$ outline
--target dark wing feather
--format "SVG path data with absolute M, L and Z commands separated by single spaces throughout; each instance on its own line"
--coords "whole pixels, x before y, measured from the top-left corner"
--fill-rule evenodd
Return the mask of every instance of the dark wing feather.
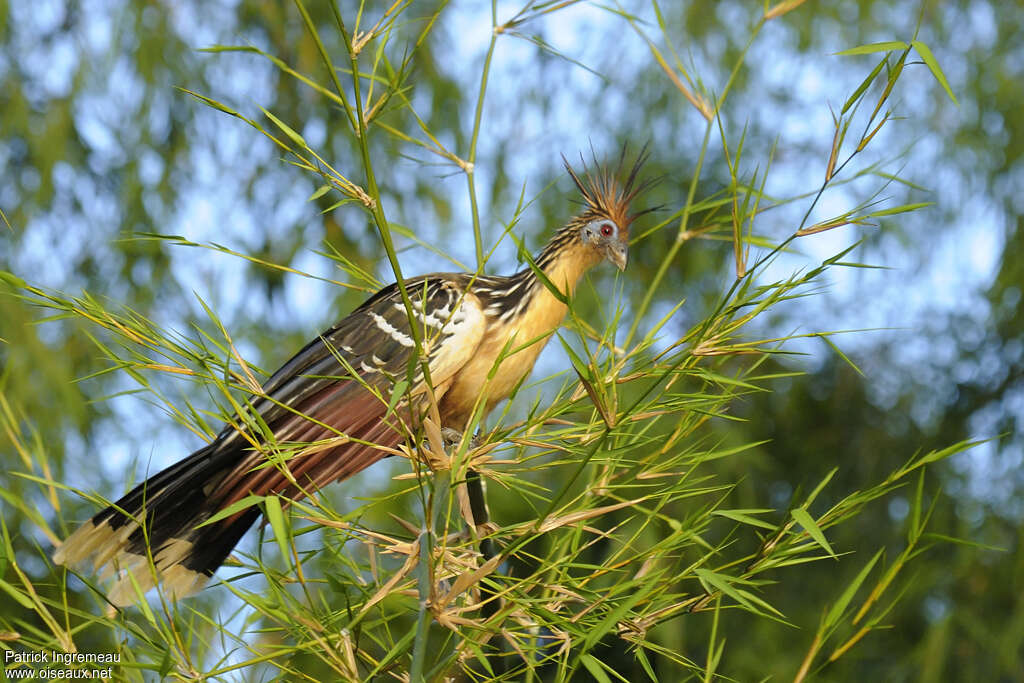
M 216 488 L 221 507 L 249 495 L 276 492 L 296 496 L 357 472 L 384 456 L 407 435 L 397 419 L 410 413 L 409 405 L 387 417 L 387 405 L 394 381 L 407 378 L 415 347 L 408 314 L 395 284 L 385 288 L 300 351 L 265 383 L 264 395 L 252 402 L 252 409 L 280 443 L 324 442 L 338 436 L 336 447 L 326 443 L 301 450 L 287 462 L 294 484 L 260 452 L 248 452 Z M 434 274 L 406 282 L 420 339 L 427 356 L 432 383 L 438 388 L 470 359 L 483 336 L 486 319 L 475 296 L 466 294 L 467 279 L 459 274 Z M 412 394 L 425 394 L 421 368 L 418 364 L 412 366 Z M 226 442 L 241 438 L 237 425 L 227 427 L 220 437 Z

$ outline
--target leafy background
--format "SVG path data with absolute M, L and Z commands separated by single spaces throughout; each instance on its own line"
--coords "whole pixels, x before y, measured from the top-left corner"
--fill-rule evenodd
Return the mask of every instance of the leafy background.
M 717 464 L 719 475 L 735 484 L 731 506 L 784 509 L 836 469 L 829 486 L 852 492 L 879 482 L 913 455 L 977 436 L 992 440 L 929 468 L 923 487 L 933 532 L 977 543 L 936 545 L 915 559 L 897 587 L 901 598 L 876 629 L 822 674 L 835 680 L 1016 680 L 1024 669 L 1021 535 L 1024 324 L 1020 315 L 1023 165 L 1024 11 L 1010 2 L 882 2 L 866 1 L 804 5 L 759 26 L 764 8 L 743 2 L 636 4 L 614 11 L 584 2 L 532 7 L 514 29 L 494 35 L 490 13 L 472 3 L 416 3 L 403 11 L 390 39 L 393 63 L 409 55 L 408 90 L 390 101 L 387 123 L 411 136 L 419 130 L 402 97 L 442 145 L 463 155 L 473 148 L 476 207 L 484 249 L 495 243 L 516 214 L 521 195 L 531 201 L 512 230 L 534 248 L 565 218 L 568 187 L 558 155 L 610 158 L 624 142 L 652 145 L 651 173 L 665 177 L 649 198 L 671 214 L 683 205 L 700 156 L 706 121 L 664 74 L 644 35 L 671 61 L 667 36 L 701 92 L 719 96 L 756 30 L 719 117 L 733 145 L 743 131 L 745 157 L 773 162 L 765 193 L 780 198 L 815 188 L 824 173 L 834 130 L 832 117 L 879 57 L 834 55 L 854 46 L 915 36 L 932 48 L 959 103 L 955 106 L 924 64 L 908 66 L 893 97 L 898 119 L 879 131 L 874 159 L 903 180 L 882 192 L 890 204 L 933 201 L 926 210 L 880 218 L 877 227 L 845 226 L 799 242 L 772 266 L 777 277 L 812 267 L 860 239 L 849 260 L 886 267 L 830 271 L 817 294 L 777 305 L 756 322 L 763 337 L 824 330 L 873 329 L 832 338 L 862 373 L 818 339 L 786 345 L 803 356 L 772 358 L 772 390 L 745 393 L 710 429 L 721 444 L 764 443 Z M 282 153 L 261 133 L 182 91 L 200 92 L 273 129 L 260 106 L 291 126 L 332 165 L 359 180 L 360 158 L 345 113 L 253 51 L 198 50 L 219 44 L 252 47 L 328 84 L 320 55 L 296 6 L 244 1 L 237 3 L 0 3 L 0 211 L 0 267 L 32 283 L 138 311 L 169 330 L 212 329 L 209 305 L 249 361 L 270 371 L 311 336 L 358 303 L 365 293 L 255 263 L 263 260 L 329 279 L 347 279 L 328 254 L 341 254 L 385 283 L 393 277 L 371 219 L 354 205 L 333 208 L 337 194 L 314 196 L 319 180 L 281 161 Z M 113 497 L 144 471 L 170 463 L 200 443 L 127 373 L 99 372 L 109 366 L 89 340 L 97 331 L 79 316 L 35 324 L 46 313 L 15 296 L 0 296 L 0 375 L 6 582 L 17 584 L 17 570 L 52 594 L 58 574 L 44 561 L 63 524 L 92 514 L 93 505 L 15 474 L 29 472 Z M 740 680 L 796 675 L 827 606 L 882 546 L 890 564 L 903 548 L 917 503 L 913 485 L 864 508 L 853 523 L 828 531 L 830 544 L 852 555 L 798 566 L 762 593 L 793 627 L 733 610 L 674 618 L 663 642 L 704 666 L 710 628 L 727 644 L 720 672 Z M 369 140 L 382 201 L 395 228 L 404 273 L 454 268 L 426 242 L 471 269 L 478 258 L 466 177 L 457 166 L 391 134 Z M 673 339 L 707 317 L 735 278 L 732 245 L 711 233 L 688 241 L 676 255 L 639 327 L 645 331 L 685 296 L 665 331 Z M 603 298 L 622 304 L 628 324 L 668 245 L 657 235 L 635 244 L 625 280 L 600 272 L 579 316 L 596 325 Z M 758 216 L 757 232 L 776 242 L 792 231 L 810 205 L 809 197 Z M 697 197 L 712 196 L 733 182 L 720 144 L 712 144 L 703 163 Z M 812 212 L 811 223 L 840 214 L 865 199 L 865 187 L 854 182 L 824 196 Z M 596 656 L 630 681 L 645 675 L 626 644 L 606 643 Z M 343 510 L 351 493 L 387 487 L 393 464 L 331 494 Z M 159 377 L 154 387 L 210 409 L 203 387 Z M 35 622 L 21 603 L 0 601 L 8 635 Z M 517 266 L 515 246 L 506 239 L 486 268 L 506 273 Z M 530 515 L 498 495 L 492 514 L 509 525 Z M 553 343 L 536 372 L 541 377 L 567 366 L 567 356 Z M 154 233 L 228 248 L 250 258 L 140 236 Z M 85 630 L 81 649 L 109 647 L 110 634 Z M 481 71 L 487 63 L 490 78 L 474 146 Z M 370 26 L 389 7 L 367 2 L 363 26 Z M 345 54 L 337 33 L 323 32 L 329 54 Z M 309 7 L 315 25 L 330 26 L 329 9 Z M 24 452 L 25 444 L 46 454 L 46 472 Z M 499 2 L 498 24 L 521 8 Z M 353 18 L 360 7 L 341 2 L 341 14 Z M 74 600 L 87 589 L 71 578 Z M 437 21 L 418 45 L 427 18 Z M 202 599 L 224 603 L 223 592 Z

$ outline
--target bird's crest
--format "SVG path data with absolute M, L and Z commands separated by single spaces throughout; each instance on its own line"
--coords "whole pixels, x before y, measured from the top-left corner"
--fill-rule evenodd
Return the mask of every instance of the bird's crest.
M 620 181 L 628 150 L 624 144 L 617 163 L 613 166 L 598 164 L 595 159 L 593 171 L 589 170 L 581 155 L 581 173 L 577 173 L 563 155 L 563 162 L 568 173 L 581 193 L 585 211 L 581 218 L 590 218 L 593 214 L 609 218 L 625 231 L 633 220 L 652 209 L 630 212 L 630 204 L 639 195 L 655 183 L 657 179 L 638 180 L 639 172 L 649 156 L 646 145 L 640 150 L 624 182 Z

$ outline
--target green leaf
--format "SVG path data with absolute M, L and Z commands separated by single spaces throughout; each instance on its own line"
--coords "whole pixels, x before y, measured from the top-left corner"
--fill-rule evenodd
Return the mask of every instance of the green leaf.
M 941 460 L 989 441 L 989 439 L 982 439 L 973 441 L 965 440 L 952 445 L 944 449 L 936 451 L 932 451 L 920 458 L 918 465 L 927 464 Z
M 198 525 L 194 528 L 200 528 L 220 521 L 237 513 L 247 509 L 264 501 L 266 497 L 255 495 L 249 495 L 217 512 L 201 524 Z
M 344 198 L 335 202 L 320 212 L 321 215 L 325 215 L 330 213 L 340 207 L 353 202 L 356 200 L 349 198 Z
M 920 468 L 918 480 L 913 502 L 911 506 L 911 514 L 908 526 L 908 542 L 913 544 L 920 535 L 924 525 L 921 522 L 921 512 L 923 508 L 923 495 L 925 468 Z
M 27 286 L 25 281 L 21 278 L 7 271 L 0 270 L 0 279 L 6 282 L 10 285 L 16 288 L 23 289 Z
M 588 653 L 581 656 L 580 660 L 584 665 L 593 677 L 596 680 L 600 683 L 612 683 L 611 679 L 606 674 L 598 660 Z
M 830 339 L 830 335 L 823 334 L 819 334 L 818 337 L 831 347 L 833 351 L 861 376 L 864 377 L 865 373 Z
M 31 599 L 16 588 L 2 579 L 0 579 L 0 589 L 10 595 L 14 600 L 27 609 L 35 610 L 35 606 Z
M 325 184 L 317 188 L 308 199 L 307 201 L 313 201 L 321 197 L 331 190 L 331 185 Z
M 753 604 L 749 602 L 742 592 L 735 588 L 729 580 L 733 578 L 703 568 L 699 568 L 694 571 L 701 582 L 704 583 L 706 588 L 712 587 L 717 589 L 726 595 L 733 598 L 736 602 L 747 607 L 755 612 L 759 611 Z
M 739 387 L 759 391 L 764 391 L 764 388 L 732 377 L 725 376 L 707 369 L 698 367 L 691 371 L 693 375 L 700 377 L 710 382 L 722 385 Z
M 902 205 L 869 213 L 861 217 L 862 218 L 885 216 L 909 212 L 935 204 L 935 202 L 921 202 Z
M 408 629 L 405 635 L 394 644 L 394 645 L 381 659 L 377 666 L 366 675 L 365 680 L 373 680 L 376 675 L 387 668 L 390 664 L 406 654 L 407 654 L 409 645 L 413 640 L 416 634 L 416 629 Z
M 811 504 L 825 487 L 838 471 L 838 468 L 833 468 L 822 480 L 808 496 L 803 506 L 805 508 Z
M 281 505 L 280 498 L 276 495 L 272 495 L 265 498 L 265 512 L 282 555 L 290 568 L 291 565 L 291 549 L 290 532 Z
M 851 95 L 844 104 L 839 115 L 845 114 L 862 95 L 880 72 L 887 62 L 888 56 L 882 58 L 876 66 Z
M 847 56 L 869 54 L 881 52 L 888 52 L 898 50 L 904 50 L 908 48 L 907 44 L 901 41 L 886 41 L 862 45 L 835 53 L 836 56 Z
M 162 679 L 165 679 L 173 667 L 175 662 L 172 656 L 170 648 L 165 648 L 165 654 L 159 666 L 158 672 Z
M 517 246 L 519 258 L 527 265 L 542 284 L 561 304 L 569 305 L 569 297 L 557 287 L 548 277 L 546 273 L 537 266 L 532 256 L 526 248 L 524 242 L 509 232 L 510 237 Z
M 875 169 L 871 171 L 872 174 L 890 181 L 893 182 L 899 183 L 907 187 L 923 192 L 929 191 L 927 187 L 920 185 L 909 180 L 880 170 Z
M 715 510 L 710 514 L 723 517 L 745 524 L 763 528 L 770 530 L 775 530 L 778 526 L 756 518 L 750 515 L 757 514 L 763 514 L 775 511 L 771 509 L 750 509 L 738 510 Z
M 265 108 L 261 107 L 261 111 L 283 132 L 295 143 L 304 148 L 308 149 L 308 145 L 302 136 L 275 116 Z
M 200 100 L 209 106 L 228 114 L 245 120 L 245 118 L 235 110 L 228 106 L 218 101 L 189 89 L 178 87 L 179 90 Z
M 1009 551 L 1009 547 L 981 543 L 962 538 L 934 532 L 921 533 L 920 539 L 922 540 L 946 543 L 984 550 L 1004 553 Z
M 817 543 L 831 555 L 835 558 L 835 554 L 820 528 L 807 511 L 805 508 L 794 508 L 791 513 L 795 521 L 803 527 L 811 537 Z
M 125 576 L 131 583 L 136 599 L 137 605 L 149 624 L 155 628 L 158 624 L 156 618 L 145 597 L 145 591 L 141 587 L 136 576 L 135 572 L 129 571 Z M 151 561 L 147 571 L 155 571 Z
M 433 243 L 429 241 L 424 240 L 408 227 L 404 225 L 389 220 L 388 225 L 389 229 L 408 239 L 413 241 L 418 245 L 447 260 L 451 263 L 458 269 L 462 271 L 473 270 L 465 264 L 449 255 L 445 250 L 440 248 Z
M 924 43 L 920 41 L 914 40 L 911 44 L 922 58 L 936 79 L 944 89 L 952 102 L 958 106 L 958 102 L 943 72 L 929 47 Z
M 627 586 L 620 583 L 616 590 L 628 593 L 628 597 L 616 606 L 597 624 L 588 632 L 584 640 L 583 649 L 587 650 L 591 649 L 628 614 L 630 610 L 650 593 L 652 583 L 648 581 L 636 582 L 634 586 Z M 652 581 L 655 577 L 649 577 Z
M 386 412 L 385 417 L 392 415 L 395 407 L 409 386 L 409 382 L 405 379 L 401 379 L 395 383 L 390 396 Z
M 847 587 L 835 604 L 833 604 L 825 618 L 825 627 L 831 627 L 836 625 L 857 591 L 867 577 L 871 570 L 880 558 L 885 549 L 880 549 L 874 556 L 862 569 L 851 583 Z
M 561 335 L 556 333 L 557 336 L 577 373 L 584 382 L 593 382 L 594 380 L 588 364 L 584 362 Z
M 651 681 L 658 683 L 658 679 L 648 658 L 643 647 L 637 647 L 635 657 Z

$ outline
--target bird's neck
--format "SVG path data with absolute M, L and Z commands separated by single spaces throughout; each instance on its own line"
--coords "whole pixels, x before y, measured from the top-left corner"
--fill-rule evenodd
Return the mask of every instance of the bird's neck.
M 599 259 L 595 258 L 593 250 L 585 247 L 581 243 L 561 249 L 557 255 L 541 269 L 550 282 L 560 291 L 567 296 L 572 296 L 579 281 L 582 277 Z
M 572 296 L 581 277 L 596 261 L 593 250 L 587 248 L 577 240 L 560 240 L 557 234 L 548 245 L 534 260 L 534 268 L 528 267 L 512 277 L 523 283 L 527 293 L 517 303 L 514 310 L 502 319 L 512 329 L 516 329 L 520 340 L 534 340 L 550 334 L 561 324 L 567 311 L 566 298 Z M 551 286 L 542 281 L 535 270 L 542 271 Z M 535 357 L 542 347 L 543 343 L 537 345 L 531 356 Z M 552 288 L 557 289 L 562 295 L 556 295 Z
M 571 296 L 583 274 L 599 260 L 593 249 L 588 248 L 580 242 L 577 229 L 573 226 L 567 226 L 554 235 L 552 239 L 534 259 L 534 264 L 558 290 L 567 296 Z M 528 267 L 522 274 L 526 277 L 538 279 L 533 269 Z M 540 287 L 546 291 L 543 283 L 537 282 Z M 553 297 L 549 291 L 548 295 Z

